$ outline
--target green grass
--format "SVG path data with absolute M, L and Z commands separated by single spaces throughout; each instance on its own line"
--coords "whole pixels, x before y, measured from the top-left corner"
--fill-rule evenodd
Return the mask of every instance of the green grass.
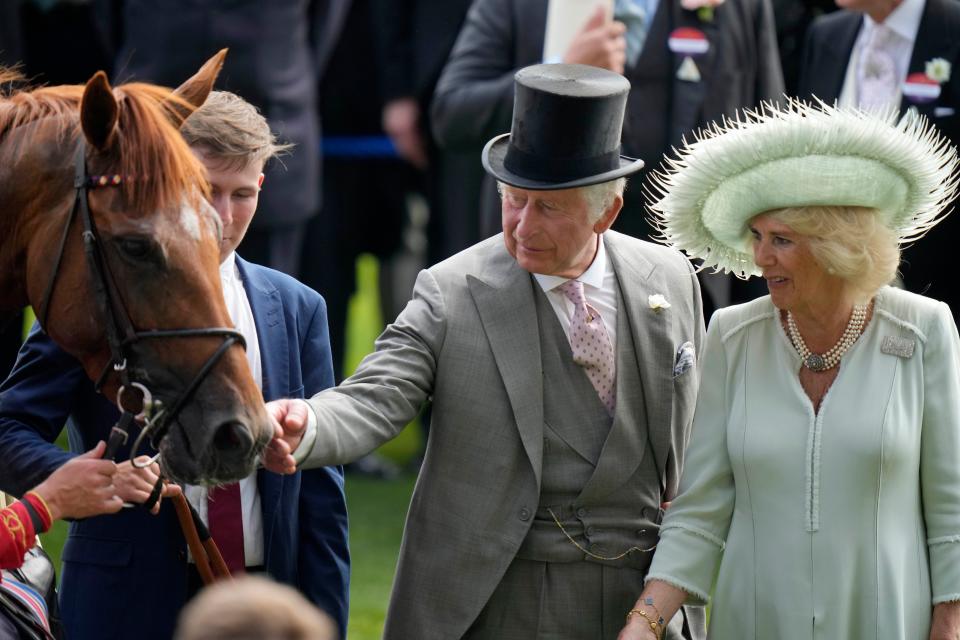
M 352 564 L 348 640 L 378 640 L 382 637 L 384 617 L 396 566 L 404 520 L 414 482 L 410 475 L 396 481 L 375 480 L 347 475 L 347 494 L 350 522 L 350 541 Z
M 384 618 L 394 575 L 405 516 L 415 478 L 407 474 L 397 481 L 375 480 L 348 474 L 346 488 L 350 525 L 350 544 L 352 559 L 350 619 L 348 625 L 348 640 L 379 640 L 382 636 Z M 353 371 L 362 358 L 373 349 L 374 340 L 385 326 L 379 309 L 377 281 L 377 260 L 371 256 L 361 256 L 357 264 L 358 290 L 349 303 L 345 371 Z M 415 422 L 402 431 L 399 436 L 379 449 L 379 454 L 403 467 L 420 451 L 419 425 Z M 41 537 L 42 543 L 58 567 L 67 529 L 67 524 L 61 521 Z M 58 443 L 66 447 L 65 431 Z

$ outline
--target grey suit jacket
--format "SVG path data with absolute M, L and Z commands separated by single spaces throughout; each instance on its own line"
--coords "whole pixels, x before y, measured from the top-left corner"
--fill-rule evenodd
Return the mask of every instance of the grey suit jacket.
M 343 384 L 310 399 L 319 421 L 317 438 L 305 466 L 349 462 L 396 435 L 417 413 L 424 401 L 433 398 L 432 426 L 421 473 L 411 501 L 384 637 L 397 640 L 449 640 L 461 637 L 475 619 L 513 559 L 530 526 L 538 504 L 543 450 L 543 384 L 533 281 L 504 249 L 502 234 L 482 242 L 419 274 L 411 301 L 377 341 L 375 350 Z M 610 434 L 589 487 L 592 494 L 622 486 L 649 452 L 656 462 L 665 498 L 674 496 L 691 423 L 698 378 L 696 367 L 674 379 L 673 370 L 678 347 L 690 341 L 698 352 L 703 340 L 699 287 L 687 260 L 675 251 L 608 231 L 603 237 L 624 295 L 619 313 L 627 313 L 638 355 L 642 387 L 649 435 L 640 426 L 623 422 Z M 672 306 L 656 312 L 648 303 L 649 294 L 663 294 Z M 623 504 L 625 512 L 637 505 Z

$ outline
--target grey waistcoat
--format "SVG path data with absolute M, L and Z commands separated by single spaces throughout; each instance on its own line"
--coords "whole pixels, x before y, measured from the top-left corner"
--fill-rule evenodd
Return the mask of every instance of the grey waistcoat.
M 595 472 L 597 462 L 611 429 L 640 428 L 645 418 L 642 406 L 632 394 L 640 394 L 640 383 L 632 334 L 624 314 L 618 314 L 617 345 L 617 413 L 612 421 L 583 369 L 574 362 L 569 342 L 549 301 L 539 286 L 534 284 L 541 348 L 544 402 L 544 447 L 540 501 L 535 520 L 517 555 L 524 559 L 557 562 L 591 561 L 646 570 L 652 553 L 634 551 L 615 561 L 598 560 L 578 549 L 559 528 L 548 510 L 553 512 L 571 537 L 584 549 L 601 556 L 616 556 L 633 547 L 649 548 L 655 545 L 659 519 L 660 487 L 652 456 L 646 455 L 633 476 L 619 487 L 604 487 L 600 495 L 581 501 L 581 492 Z

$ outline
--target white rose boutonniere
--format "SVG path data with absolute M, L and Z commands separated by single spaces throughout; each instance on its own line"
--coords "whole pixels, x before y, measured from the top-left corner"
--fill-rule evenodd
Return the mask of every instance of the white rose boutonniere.
M 940 84 L 946 83 L 950 80 L 951 72 L 951 66 L 950 62 L 943 58 L 938 57 L 930 60 L 925 63 L 925 73 L 930 79 L 935 81 Z
M 683 9 L 690 11 L 696 11 L 699 19 L 703 22 L 712 22 L 714 15 L 714 9 L 722 4 L 725 0 L 681 0 L 681 5 Z
M 658 313 L 662 310 L 670 308 L 671 305 L 662 294 L 652 294 L 648 296 L 648 303 L 651 309 Z

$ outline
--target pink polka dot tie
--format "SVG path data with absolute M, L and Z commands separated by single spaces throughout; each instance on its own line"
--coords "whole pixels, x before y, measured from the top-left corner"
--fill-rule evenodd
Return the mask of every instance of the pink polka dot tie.
M 586 303 L 582 282 L 570 280 L 556 288 L 561 292 L 573 303 L 575 308 L 571 321 L 569 338 L 575 362 L 583 368 L 588 377 L 610 415 L 614 415 L 615 405 L 616 387 L 614 354 L 611 342 L 603 321 L 598 311 Z

